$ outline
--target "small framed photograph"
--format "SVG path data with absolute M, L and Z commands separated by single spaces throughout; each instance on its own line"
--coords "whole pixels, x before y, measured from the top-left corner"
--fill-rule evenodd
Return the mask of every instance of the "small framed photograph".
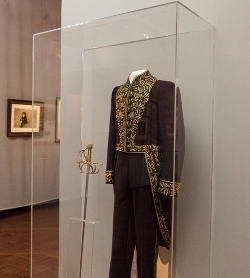
M 55 133 L 55 142 L 60 142 L 60 120 L 61 106 L 61 102 L 60 97 L 57 97 L 56 100 L 56 118 Z
M 44 102 L 35 102 L 32 109 L 32 101 L 20 100 L 12 99 L 8 99 L 7 116 L 7 137 L 16 137 L 31 136 L 33 130 L 34 135 L 42 135 L 43 127 L 43 112 Z

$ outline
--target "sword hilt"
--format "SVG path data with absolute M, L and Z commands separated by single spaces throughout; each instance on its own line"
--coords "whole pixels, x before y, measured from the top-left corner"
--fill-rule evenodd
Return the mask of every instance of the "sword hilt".
M 93 162 L 91 161 L 91 157 L 92 153 L 93 145 L 92 143 L 88 143 L 86 148 L 83 150 L 79 151 L 78 156 L 78 160 L 77 162 L 81 173 L 92 174 L 97 174 L 99 171 L 98 167 L 95 165 L 103 165 L 103 163 L 99 162 Z M 83 168 L 86 164 L 87 168 L 87 171 L 84 171 Z

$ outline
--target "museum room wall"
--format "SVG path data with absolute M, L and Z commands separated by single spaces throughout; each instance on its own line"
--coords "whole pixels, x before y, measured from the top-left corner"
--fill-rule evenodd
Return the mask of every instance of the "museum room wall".
M 30 205 L 31 201 L 31 170 L 32 148 L 32 141 L 31 137 L 6 137 L 7 121 L 7 99 L 32 100 L 32 44 L 33 34 L 36 33 L 57 28 L 61 26 L 61 0 L 18 0 L 10 1 L 0 0 L 0 32 L 1 36 L 0 45 L 0 92 L 0 116 L 1 120 L 0 147 L 1 158 L 0 177 L 0 210 Z M 45 123 L 45 128 L 43 134 L 43 143 L 48 145 L 45 151 L 50 152 L 50 158 L 54 168 L 50 167 L 45 168 L 43 161 L 45 154 L 42 150 L 39 154 L 39 160 L 37 164 L 40 168 L 36 178 L 36 188 L 39 188 L 39 193 L 33 202 L 39 203 L 58 198 L 58 178 L 59 144 L 54 142 L 54 131 L 48 131 Z M 44 93 L 44 100 L 46 103 L 46 95 L 54 95 L 54 99 L 60 95 L 60 87 L 51 86 L 51 89 Z M 44 121 L 50 122 L 50 117 L 54 117 L 55 113 L 47 110 L 45 105 L 45 116 Z M 58 72 L 58 78 L 60 78 L 60 64 L 53 68 L 48 67 L 48 72 L 52 70 Z M 46 136 L 51 139 L 46 140 Z
M 208 277 L 217 278 L 239 277 L 244 278 L 249 277 L 250 267 L 249 263 L 250 251 L 250 236 L 248 232 L 250 228 L 249 214 L 250 208 L 250 193 L 248 195 L 250 175 L 249 166 L 250 148 L 249 141 L 250 137 L 249 120 L 248 114 L 250 99 L 249 89 L 250 85 L 249 73 L 250 53 L 250 35 L 249 30 L 250 20 L 249 15 L 250 3 L 246 1 L 236 2 L 232 0 L 227 1 L 223 0 L 217 1 L 204 0 L 200 1 L 194 0 L 183 0 L 182 3 L 213 25 L 216 30 L 215 42 L 214 87 L 214 112 L 213 161 L 212 206 L 212 217 L 210 259 L 210 272 Z M 114 1 L 108 0 L 104 1 L 98 0 L 62 0 L 62 26 L 66 26 L 147 7 L 154 5 L 166 3 L 171 1 L 151 0 L 146 0 L 131 1 L 117 0 L 114 6 Z M 185 278 L 192 277 L 186 272 Z M 200 277 L 205 278 L 201 272 Z M 187 207 L 191 204 L 186 203 Z

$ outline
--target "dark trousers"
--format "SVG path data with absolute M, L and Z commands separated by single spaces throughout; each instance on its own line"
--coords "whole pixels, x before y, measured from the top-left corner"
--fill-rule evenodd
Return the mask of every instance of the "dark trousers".
M 158 235 L 159 233 L 154 205 L 152 198 L 151 190 L 148 177 L 146 179 L 144 170 L 132 166 L 136 165 L 135 161 L 140 162 L 144 158 L 144 154 L 134 154 L 118 153 L 115 171 L 114 186 L 114 196 L 113 235 L 112 248 L 112 252 L 109 278 L 130 278 L 134 250 L 136 247 L 137 255 L 137 264 L 138 278 L 152 278 L 156 277 L 156 264 L 158 253 Z M 139 184 L 135 187 L 135 179 Z M 142 163 L 139 167 L 147 165 Z M 142 173 L 143 177 L 139 177 Z M 144 184 L 146 180 L 148 184 Z M 140 183 L 143 179 L 143 184 Z

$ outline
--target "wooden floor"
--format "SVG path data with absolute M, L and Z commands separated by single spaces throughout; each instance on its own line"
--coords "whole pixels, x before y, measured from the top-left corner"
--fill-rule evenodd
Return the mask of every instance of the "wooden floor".
M 30 206 L 26 208 L 14 209 L 0 212 L 0 278 L 25 278 L 31 277 L 31 211 Z M 58 261 L 59 239 L 59 207 L 57 202 L 52 203 L 35 206 L 33 210 L 33 225 L 32 272 L 32 277 L 41 278 L 58 278 Z

